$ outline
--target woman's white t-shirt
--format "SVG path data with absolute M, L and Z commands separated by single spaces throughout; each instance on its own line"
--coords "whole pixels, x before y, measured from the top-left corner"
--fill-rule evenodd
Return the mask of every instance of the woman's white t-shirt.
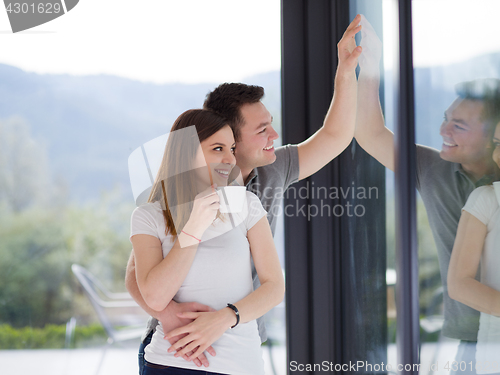
M 496 290 L 500 291 L 500 207 L 500 182 L 495 182 L 493 186 L 487 186 L 479 187 L 471 193 L 466 204 L 463 209 L 471 214 L 487 226 L 487 233 L 481 258 L 481 272 L 480 279 L 482 283 Z M 500 349 L 500 318 L 486 313 L 480 313 L 480 319 L 476 355 L 476 373 L 481 374 L 496 373 L 500 372 L 500 361 L 499 357 Z
M 253 291 L 251 268 L 251 255 L 246 232 L 267 214 L 257 196 L 247 190 L 246 195 L 246 203 L 241 213 L 225 214 L 224 220 L 217 219 L 203 234 L 192 265 L 184 281 L 174 298 L 175 302 L 198 302 L 219 310 L 231 303 L 237 302 Z M 216 357 L 207 356 L 209 363 L 208 371 L 230 374 L 249 374 L 253 375 L 264 374 L 264 365 L 262 357 L 261 344 L 256 321 L 254 320 L 226 331 L 212 346 L 216 352 Z M 161 241 L 164 258 L 173 247 L 172 235 L 165 235 L 165 225 L 160 202 L 143 204 L 134 210 L 131 221 L 131 235 L 144 234 L 156 237 Z M 149 362 L 158 364 L 200 370 L 196 365 L 181 358 L 177 358 L 166 350 L 172 345 L 164 337 L 163 327 L 160 323 L 150 343 L 145 350 L 145 359 Z

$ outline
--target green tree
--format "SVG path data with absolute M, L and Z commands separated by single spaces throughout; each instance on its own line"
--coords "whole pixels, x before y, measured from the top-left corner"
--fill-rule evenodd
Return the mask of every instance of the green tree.
M 14 212 L 0 217 L 0 295 L 0 323 L 6 323 L 16 327 L 30 326 L 42 327 L 46 324 L 63 324 L 72 316 L 78 316 L 83 321 L 88 322 L 95 320 L 89 302 L 79 294 L 77 285 L 71 271 L 71 264 L 77 263 L 86 267 L 113 291 L 124 291 L 124 276 L 126 264 L 131 248 L 128 238 L 129 219 L 133 206 L 129 204 L 114 205 L 103 197 L 100 202 L 83 207 L 79 206 L 71 206 L 52 208 L 33 207 L 20 212 Z
M 31 135 L 29 125 L 21 118 L 10 118 L 0 121 L 0 324 L 9 324 L 15 327 L 42 327 L 48 324 L 63 324 L 72 316 L 78 316 L 81 321 L 88 322 L 95 320 L 89 302 L 80 294 L 71 270 L 71 264 L 78 263 L 86 267 L 97 276 L 112 290 L 124 291 L 124 272 L 131 246 L 128 239 L 129 219 L 134 205 L 124 203 L 120 192 L 115 190 L 103 194 L 97 202 L 77 205 L 60 198 L 61 188 L 52 182 L 49 173 L 47 153 L 44 146 Z
M 32 137 L 28 123 L 20 117 L 13 117 L 5 120 L 0 120 L 0 201 L 4 206 L 17 212 L 35 203 L 40 203 L 47 195 L 50 178 L 47 161 L 47 153 L 44 146 Z

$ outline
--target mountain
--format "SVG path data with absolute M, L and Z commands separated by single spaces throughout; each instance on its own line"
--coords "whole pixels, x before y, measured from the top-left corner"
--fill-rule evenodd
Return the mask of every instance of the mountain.
M 168 132 L 173 122 L 179 114 L 188 109 L 201 107 L 207 93 L 218 84 L 166 84 L 162 85 L 140 82 L 108 75 L 87 76 L 45 75 L 25 72 L 17 68 L 0 64 L 0 121 L 15 116 L 24 119 L 30 126 L 33 137 L 47 148 L 51 173 L 66 182 L 70 189 L 70 198 L 79 202 L 98 196 L 100 192 L 118 186 L 132 198 L 129 180 L 127 160 L 130 153 L 145 142 Z M 279 71 L 248 78 L 247 82 L 264 84 L 269 88 L 267 97 L 278 103 L 268 104 L 271 110 L 279 107 Z
M 69 195 L 72 200 L 81 202 L 97 197 L 100 192 L 119 186 L 126 196 L 132 199 L 127 166 L 128 157 L 132 151 L 144 143 L 168 131 L 176 117 L 186 109 L 202 107 L 205 95 L 219 83 L 187 84 L 151 84 L 108 75 L 82 76 L 58 75 L 43 75 L 27 72 L 11 66 L 0 64 L 0 121 L 16 116 L 25 120 L 30 126 L 33 138 L 47 150 L 51 175 L 54 180 L 63 180 L 69 187 Z M 454 85 L 459 82 L 476 78 L 500 76 L 500 53 L 494 53 L 476 57 L 452 65 L 418 68 L 414 69 L 415 89 L 417 142 L 438 148 L 442 145 L 439 130 L 444 111 L 455 98 Z M 246 83 L 262 85 L 266 90 L 265 103 L 271 113 L 278 128 L 281 123 L 281 100 L 280 71 L 275 71 L 243 79 Z M 386 123 L 390 129 L 394 126 L 394 92 L 386 89 L 385 104 Z M 392 72 L 386 72 L 385 87 L 392 87 Z

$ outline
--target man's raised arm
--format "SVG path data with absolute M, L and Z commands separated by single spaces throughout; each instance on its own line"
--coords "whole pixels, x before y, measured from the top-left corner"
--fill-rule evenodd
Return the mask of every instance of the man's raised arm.
M 394 135 L 385 125 L 379 98 L 380 70 L 379 65 L 381 57 L 382 45 L 374 30 L 362 15 L 361 23 L 363 27 L 361 34 L 362 40 L 360 44 L 363 48 L 363 53 L 359 60 L 360 70 L 358 81 L 358 98 L 356 127 L 354 136 L 362 148 L 387 168 L 394 171 Z
M 335 89 L 332 101 L 322 127 L 308 139 L 298 145 L 299 165 L 299 181 L 315 173 L 337 156 L 351 143 L 354 133 L 356 118 L 357 84 L 355 71 L 362 48 L 357 47 L 354 39 L 355 35 L 361 28 L 359 24 L 361 18 L 358 14 L 347 29 L 337 46 L 339 61 L 335 79 Z

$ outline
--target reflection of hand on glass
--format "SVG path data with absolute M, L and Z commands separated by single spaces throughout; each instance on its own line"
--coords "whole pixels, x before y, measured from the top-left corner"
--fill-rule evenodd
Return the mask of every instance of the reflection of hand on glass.
M 362 30 L 361 33 L 362 38 L 360 45 L 364 48 L 359 60 L 360 70 L 358 81 L 356 128 L 354 136 L 362 148 L 387 168 L 391 170 L 395 169 L 394 158 L 394 137 L 392 132 L 386 127 L 380 103 L 379 92 L 380 77 L 379 66 L 382 48 L 382 44 L 371 24 L 370 24 L 362 14 L 361 19 Z
M 360 75 L 366 75 L 370 77 L 378 77 L 380 74 L 380 63 L 382 55 L 382 44 L 373 27 L 368 21 L 364 15 L 361 15 L 361 19 L 360 23 L 362 27 L 361 32 L 361 40 L 360 45 L 364 51 L 359 58 Z

